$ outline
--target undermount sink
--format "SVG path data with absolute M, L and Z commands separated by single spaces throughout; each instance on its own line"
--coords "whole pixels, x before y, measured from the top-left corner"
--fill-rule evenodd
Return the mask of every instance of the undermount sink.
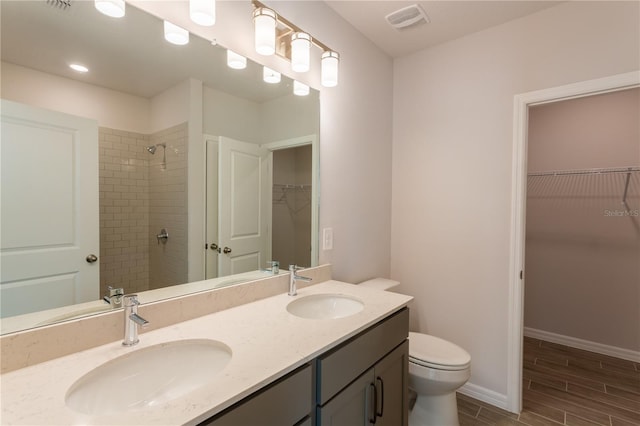
M 353 297 L 336 294 L 316 294 L 301 297 L 291 302 L 287 306 L 287 311 L 296 316 L 309 319 L 337 319 L 353 315 L 363 310 L 364 306 L 363 302 Z
M 200 387 L 212 382 L 231 360 L 232 351 L 226 344 L 212 340 L 198 339 L 169 342 L 134 351 L 105 363 L 81 377 L 68 390 L 65 400 L 68 407 L 83 414 L 100 415 L 147 409 L 180 397 Z

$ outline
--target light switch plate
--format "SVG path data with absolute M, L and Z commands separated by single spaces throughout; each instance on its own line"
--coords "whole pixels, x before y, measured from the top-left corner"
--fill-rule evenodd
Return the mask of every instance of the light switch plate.
M 322 247 L 325 251 L 334 249 L 333 248 L 333 229 L 331 228 L 324 228 L 323 230 Z

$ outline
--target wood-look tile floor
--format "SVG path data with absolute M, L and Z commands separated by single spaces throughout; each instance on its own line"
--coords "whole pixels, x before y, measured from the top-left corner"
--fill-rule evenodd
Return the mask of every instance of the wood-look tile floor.
M 633 362 L 530 338 L 525 338 L 523 361 L 523 411 L 519 415 L 513 414 L 458 393 L 458 404 L 459 418 L 461 426 L 489 425 L 547 425 L 588 426 L 592 425 L 609 426 L 640 426 L 640 363 Z

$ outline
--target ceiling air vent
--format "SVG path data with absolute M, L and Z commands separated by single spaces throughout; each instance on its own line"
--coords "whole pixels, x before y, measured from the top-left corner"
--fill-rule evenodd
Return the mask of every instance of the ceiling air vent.
M 386 17 L 386 19 L 392 27 L 398 30 L 404 30 L 415 26 L 424 24 L 429 22 L 429 18 L 424 11 L 419 5 L 415 4 L 390 13 Z

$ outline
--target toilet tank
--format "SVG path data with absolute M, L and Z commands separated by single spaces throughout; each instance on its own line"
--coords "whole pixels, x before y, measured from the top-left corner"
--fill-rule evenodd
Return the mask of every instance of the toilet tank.
M 395 291 L 399 286 L 401 282 L 384 278 L 375 278 L 365 281 L 358 284 L 359 285 L 380 290 L 389 291 Z

